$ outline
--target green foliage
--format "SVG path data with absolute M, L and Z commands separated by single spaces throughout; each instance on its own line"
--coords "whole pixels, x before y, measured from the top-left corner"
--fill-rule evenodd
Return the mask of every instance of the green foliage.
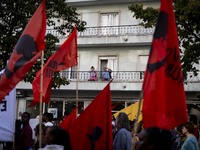
M 181 58 L 183 73 L 184 78 L 186 78 L 187 74 L 187 72 L 193 71 L 195 76 L 196 75 L 198 70 L 192 65 L 195 63 L 199 64 L 198 63 L 200 59 L 200 25 L 199 27 L 200 21 L 200 0 L 173 0 L 173 4 L 178 35 L 180 52 L 184 54 Z M 143 20 L 144 21 L 140 24 L 146 27 L 151 27 L 155 25 L 157 17 L 158 17 L 158 9 L 155 9 L 151 7 L 146 7 L 148 8 L 144 9 L 142 4 L 133 4 L 127 8 L 130 10 L 134 13 L 133 17 L 139 18 Z
M 7 60 L 9 60 L 11 54 L 19 38 L 27 24 L 29 20 L 42 2 L 42 0 L 1 0 L 0 3 L 0 56 L 1 54 L 0 61 L 0 70 L 6 67 Z M 74 28 L 75 23 L 78 31 L 83 31 L 85 26 L 86 22 L 79 20 L 77 16 L 76 8 L 68 7 L 64 0 L 46 0 L 45 3 L 47 19 L 47 26 L 51 26 L 52 29 L 56 29 L 61 35 L 65 35 L 67 33 L 71 33 Z M 48 58 L 54 54 L 57 49 L 55 44 L 59 42 L 58 38 L 48 33 L 45 37 L 46 47 L 44 53 L 44 64 L 48 59 Z M 33 80 L 37 71 L 40 70 L 41 66 L 40 60 L 38 60 L 24 78 L 23 81 L 32 83 Z M 69 84 L 69 82 L 64 78 L 60 77 L 59 73 L 55 73 L 53 78 L 54 78 L 53 86 L 54 88 Z M 56 24 L 56 22 L 60 22 L 60 25 Z

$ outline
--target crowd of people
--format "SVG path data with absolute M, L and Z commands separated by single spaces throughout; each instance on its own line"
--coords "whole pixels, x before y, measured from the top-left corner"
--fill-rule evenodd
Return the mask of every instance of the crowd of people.
M 190 115 L 189 117 L 189 121 L 182 125 L 171 130 L 167 130 L 161 129 L 157 127 L 154 127 L 143 129 L 143 123 L 141 120 L 140 122 L 135 125 L 137 125 L 137 129 L 135 134 L 133 134 L 134 130 L 134 127 L 135 123 L 130 121 L 125 113 L 120 113 L 114 121 L 114 117 L 112 122 L 113 130 L 113 150 L 131 150 L 132 145 L 137 150 L 199 150 L 199 127 L 197 123 L 198 120 L 196 115 Z
M 113 139 L 113 150 L 131 150 L 133 146 L 137 150 L 199 150 L 199 127 L 197 123 L 198 120 L 196 115 L 190 115 L 188 122 L 175 128 L 171 130 L 167 130 L 161 129 L 157 127 L 154 127 L 143 129 L 143 123 L 141 120 L 137 125 L 137 129 L 134 135 L 134 128 L 135 124 L 134 121 L 130 121 L 126 113 L 120 112 L 116 119 L 112 115 Z M 39 124 L 34 128 L 34 132 L 33 134 L 29 123 L 30 119 L 30 115 L 28 112 L 24 112 L 22 115 L 21 121 L 17 120 L 16 123 L 15 142 L 15 146 L 10 149 L 15 150 L 25 150 L 29 149 L 40 150 L 72 150 L 70 142 L 70 138 L 68 132 L 60 127 L 55 125 L 54 126 L 52 122 L 53 116 L 51 113 L 44 113 L 42 117 L 43 125 L 42 123 L 41 140 L 39 137 Z M 32 138 L 32 134 L 36 135 L 37 139 L 35 142 Z M 41 148 L 39 148 L 39 143 L 41 143 Z M 21 128 L 21 124 L 24 126 Z M 6 150 L 9 150 L 8 146 Z

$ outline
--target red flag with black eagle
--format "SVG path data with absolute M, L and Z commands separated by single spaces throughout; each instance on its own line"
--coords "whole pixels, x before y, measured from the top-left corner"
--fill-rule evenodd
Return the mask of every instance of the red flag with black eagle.
M 73 150 L 99 150 L 101 149 L 112 150 L 112 139 L 111 108 L 111 102 L 110 81 L 107 85 L 97 96 L 87 107 L 79 116 L 67 130 L 70 136 L 71 145 Z
M 66 130 L 69 128 L 76 119 L 77 114 L 77 110 L 78 108 L 81 104 L 80 104 L 65 118 L 59 125 L 60 127 Z
M 43 0 L 42 4 L 40 5 L 30 20 L 23 32 L 16 45 L 4 71 L 0 79 L 0 102 L 1 104 L 3 98 L 16 86 L 31 68 L 39 57 L 41 56 L 41 51 L 45 49 L 45 45 L 44 38 L 45 40 L 46 23 L 45 4 L 45 0 Z
M 181 67 L 179 49 L 177 33 L 175 20 L 172 3 L 172 0 L 162 0 L 161 3 L 159 14 L 153 39 L 149 56 L 147 67 L 143 84 L 144 98 L 142 113 L 143 113 L 143 120 L 145 128 L 152 127 L 159 127 L 163 129 L 171 129 L 184 123 L 187 122 L 186 101 L 183 83 L 182 69 Z
M 50 98 L 51 90 L 53 82 L 53 78 L 54 72 L 57 72 L 62 70 L 67 69 L 73 66 L 77 65 L 77 30 L 76 26 L 73 32 L 72 32 L 68 38 L 60 47 L 48 60 L 45 65 L 43 69 L 43 83 L 42 98 L 42 102 L 45 103 L 50 101 Z M 36 76 L 32 83 L 33 91 L 34 98 L 33 101 L 28 107 L 33 107 L 35 104 L 40 102 L 40 82 L 41 70 L 39 70 L 36 74 Z

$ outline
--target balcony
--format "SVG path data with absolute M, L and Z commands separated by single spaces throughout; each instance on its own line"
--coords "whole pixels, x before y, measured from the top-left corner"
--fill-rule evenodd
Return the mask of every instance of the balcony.
M 110 36 L 127 35 L 152 35 L 154 32 L 155 27 L 153 28 L 144 28 L 143 26 L 135 25 L 126 25 L 122 26 L 109 26 L 91 27 L 86 27 L 86 29 L 82 32 L 78 32 L 77 35 L 78 37 L 82 37 L 87 36 L 85 37 L 98 36 Z M 47 29 L 46 34 L 51 34 L 58 37 L 58 38 L 67 37 L 68 37 L 69 33 L 66 32 L 66 28 L 64 31 L 65 35 L 64 36 L 60 34 L 57 30 L 53 29 Z
M 150 45 L 152 41 L 152 36 L 154 32 L 155 27 L 153 28 L 144 28 L 143 26 L 135 25 L 123 25 L 119 26 L 110 26 L 90 27 L 86 27 L 86 28 L 83 32 L 79 32 L 77 33 L 78 39 L 78 47 L 97 46 L 110 46 L 108 45 L 122 46 L 127 45 L 125 46 L 132 45 L 143 45 L 147 44 Z M 46 34 L 51 34 L 58 37 L 60 41 L 57 45 L 60 45 L 65 41 L 69 34 L 65 30 L 63 31 L 67 34 L 63 36 L 57 30 L 51 29 L 47 29 Z
M 113 82 L 143 82 L 144 78 L 145 71 L 114 71 L 111 73 L 112 79 L 113 77 Z M 76 81 L 76 71 L 61 71 L 60 74 L 62 78 L 65 78 L 72 81 Z M 90 81 L 90 72 L 88 71 L 78 71 L 78 81 Z M 198 76 L 194 76 L 193 72 L 189 72 L 188 75 L 187 80 L 186 78 L 185 82 L 200 82 L 200 72 L 198 72 Z M 97 81 L 102 81 L 101 78 L 102 71 L 96 71 Z
M 129 82 L 142 82 L 144 78 L 144 73 L 146 72 L 142 71 L 113 71 L 111 74 L 112 79 L 113 77 L 113 81 L 120 82 L 124 81 Z M 74 81 L 76 80 L 76 71 L 61 71 L 60 74 L 62 78 L 65 78 L 69 80 Z M 90 78 L 90 72 L 88 71 L 78 71 L 78 81 L 91 81 Z M 100 71 L 96 71 L 97 81 L 102 81 L 101 78 L 101 76 L 102 72 Z
M 145 71 L 113 71 L 111 75 L 114 80 L 113 81 L 111 85 L 111 90 L 114 91 L 141 91 L 144 78 Z M 108 81 L 103 81 L 101 80 L 101 76 L 102 72 L 98 71 L 96 71 L 97 76 L 98 80 L 96 81 L 90 81 L 90 72 L 88 71 L 78 71 L 78 89 L 84 91 L 89 90 L 87 91 L 101 90 L 107 85 Z M 190 72 L 186 81 L 184 81 L 188 83 L 183 85 L 186 92 L 199 91 L 200 83 L 200 72 L 198 72 L 198 76 L 194 76 L 192 72 Z M 66 86 L 60 86 L 60 90 L 76 90 L 77 86 L 76 85 L 76 71 L 61 71 L 60 74 L 63 79 L 64 77 L 70 81 L 70 84 Z M 25 90 L 28 89 L 32 89 L 32 84 L 26 82 L 21 82 L 17 84 L 17 89 Z

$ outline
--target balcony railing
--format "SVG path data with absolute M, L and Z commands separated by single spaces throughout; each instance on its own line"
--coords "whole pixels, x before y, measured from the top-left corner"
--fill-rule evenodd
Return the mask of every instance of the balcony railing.
M 119 82 L 123 81 L 132 82 L 137 82 L 135 81 L 141 82 L 143 81 L 145 72 L 143 71 L 114 71 L 111 73 L 111 77 L 115 80 L 112 81 L 119 81 Z M 71 80 L 76 80 L 76 71 L 61 71 L 60 73 L 61 77 Z M 78 71 L 78 81 L 90 81 L 90 72 L 88 71 Z M 193 72 L 189 72 L 188 75 L 187 80 L 184 82 L 200 82 L 200 72 L 198 72 L 198 76 L 194 76 Z M 102 78 L 102 72 L 100 71 L 96 71 L 96 75 L 97 79 L 96 81 L 102 81 L 101 76 Z
M 82 32 L 78 32 L 77 35 L 78 37 L 89 36 L 110 36 L 127 35 L 142 35 L 153 34 L 155 28 L 146 28 L 142 26 L 136 25 L 125 25 L 121 26 L 109 26 L 91 27 L 86 27 L 86 29 Z M 66 30 L 63 31 L 67 34 L 65 36 L 61 35 L 57 30 L 51 29 L 47 29 L 46 34 L 53 34 L 54 36 L 61 37 L 66 37 L 70 34 L 66 32 Z
M 144 75 L 144 71 L 113 71 L 111 74 L 111 78 L 115 79 L 112 81 L 143 81 Z M 76 71 L 61 71 L 60 73 L 61 77 L 65 77 L 67 79 L 72 80 L 72 81 L 76 79 Z M 78 71 L 78 80 L 81 81 L 90 81 L 90 72 L 88 71 Z M 100 71 L 96 71 L 96 79 L 97 77 L 96 81 L 102 81 L 102 72 Z

